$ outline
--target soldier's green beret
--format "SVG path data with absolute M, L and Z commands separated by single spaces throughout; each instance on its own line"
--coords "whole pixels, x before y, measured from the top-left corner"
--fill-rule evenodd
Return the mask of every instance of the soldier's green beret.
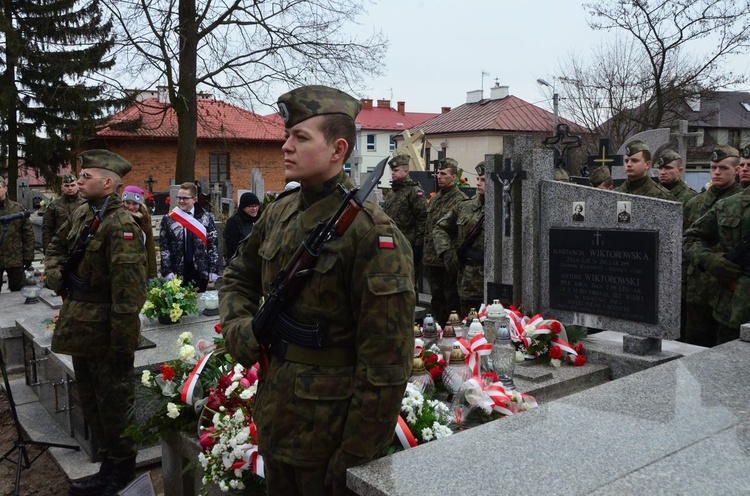
M 102 149 L 94 149 L 82 152 L 78 157 L 78 161 L 80 169 L 95 168 L 105 169 L 115 173 L 122 178 L 130 171 L 132 167 L 130 163 L 118 154 Z
M 735 148 L 728 145 L 717 145 L 714 149 L 711 155 L 711 162 L 717 163 L 727 158 L 731 157 L 735 157 L 739 158 L 739 151 Z
M 389 165 L 392 169 L 401 166 L 409 166 L 409 156 L 404 154 L 399 154 L 393 158 L 389 161 Z
M 667 149 L 662 152 L 656 164 L 660 167 L 665 166 L 672 162 L 677 160 L 681 160 L 681 156 L 675 151 L 670 149 Z
M 598 186 L 610 178 L 611 176 L 609 168 L 606 166 L 599 166 L 592 169 L 589 176 L 589 180 L 594 187 Z
M 476 165 L 475 169 L 478 176 L 484 176 L 486 171 L 485 167 L 485 163 L 486 162 L 482 161 Z
M 746 146 L 742 148 L 741 153 L 741 158 L 750 158 L 750 145 L 746 145 Z
M 67 184 L 76 182 L 77 180 L 76 176 L 73 174 L 69 173 L 62 176 L 61 181 L 62 184 Z
M 337 89 L 319 85 L 312 85 L 298 88 L 286 93 L 279 97 L 278 102 L 279 113 L 284 121 L 286 128 L 290 128 L 301 122 L 314 116 L 330 114 L 344 114 L 354 120 L 361 109 L 361 102 L 349 95 Z
M 631 156 L 639 152 L 650 151 L 647 144 L 640 140 L 634 140 L 626 144 L 625 151 L 625 156 Z
M 440 159 L 438 162 L 438 168 L 441 169 L 451 167 L 457 168 L 458 164 L 456 160 L 451 158 L 447 158 Z
M 553 172 L 554 176 L 553 176 L 555 181 L 570 182 L 570 176 L 568 172 L 564 169 L 560 167 L 555 167 Z

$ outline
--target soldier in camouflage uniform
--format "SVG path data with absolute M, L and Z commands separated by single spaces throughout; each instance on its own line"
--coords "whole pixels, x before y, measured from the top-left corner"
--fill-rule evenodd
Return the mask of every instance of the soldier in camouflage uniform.
M 422 189 L 419 184 L 409 177 L 409 157 L 405 155 L 397 155 L 389 163 L 392 173 L 391 191 L 385 196 L 383 209 L 409 241 L 412 247 L 414 257 L 415 277 L 422 259 L 427 202 Z
M 447 322 L 451 310 L 455 308 L 460 302 L 457 290 L 457 265 L 454 260 L 449 260 L 439 254 L 434 243 L 434 229 L 438 221 L 443 217 L 457 204 L 467 199 L 466 195 L 456 186 L 457 162 L 451 158 L 440 159 L 437 169 L 437 179 L 439 190 L 430 200 L 427 211 L 423 260 L 423 268 L 429 284 L 431 297 L 431 313 L 441 325 Z
M 590 173 L 589 178 L 591 185 L 596 188 L 601 189 L 610 190 L 614 188 L 609 167 L 605 165 L 593 168 Z
M 434 243 L 437 253 L 445 259 L 458 265 L 458 273 L 457 286 L 459 298 L 461 315 L 468 315 L 470 309 L 480 307 L 484 299 L 484 216 L 485 194 L 485 170 L 484 161 L 476 166 L 477 176 L 476 195 L 471 199 L 458 203 L 439 220 L 433 232 Z M 460 249 L 464 244 L 475 226 L 479 228 L 478 235 L 472 243 L 466 246 L 462 254 Z
M 747 188 L 750 184 L 750 145 L 746 145 L 741 151 L 739 175 L 739 181 L 742 188 Z
M 134 478 L 137 447 L 132 439 L 121 436 L 130 421 L 129 415 L 134 403 L 134 355 L 139 338 L 140 326 L 139 313 L 146 299 L 146 256 L 141 228 L 124 208 L 120 197 L 115 193 L 122 177 L 131 169 L 130 164 L 118 155 L 105 150 L 89 150 L 78 156 L 82 172 L 78 180 L 80 194 L 88 202 L 78 208 L 48 244 L 45 266 L 48 286 L 59 294 L 66 294 L 52 340 L 53 352 L 71 355 L 77 388 L 85 419 L 99 445 L 103 460 L 99 473 L 71 484 L 69 495 L 115 495 Z M 78 280 L 64 286 L 62 268 L 84 226 L 90 222 L 108 197 L 110 198 L 98 229 L 88 243 L 80 263 L 73 271 Z
M 46 209 L 43 216 L 42 229 L 42 248 L 46 253 L 46 248 L 53 236 L 62 225 L 65 222 L 70 218 L 72 214 L 84 201 L 78 194 L 77 178 L 72 174 L 67 174 L 62 177 L 61 186 L 62 195 L 51 203 Z
M 659 173 L 659 181 L 662 186 L 669 190 L 676 200 L 684 204 L 690 199 L 694 197 L 697 193 L 682 180 L 682 175 L 684 172 L 683 161 L 679 154 L 673 150 L 667 149 L 661 153 L 657 162 Z
M 8 286 L 10 291 L 20 291 L 25 282 L 24 269 L 30 268 L 34 258 L 34 237 L 32 224 L 28 218 L 23 218 L 0 224 L 0 272 L 0 286 L 2 286 L 2 276 L 5 271 L 8 276 Z M 0 217 L 11 215 L 25 211 L 24 207 L 18 203 L 11 200 L 7 197 L 7 185 L 4 179 L 0 177 Z
M 264 458 L 269 495 L 292 495 L 353 494 L 346 487 L 346 469 L 369 461 L 390 445 L 412 363 L 414 344 L 412 328 L 415 306 L 412 255 L 408 241 L 379 206 L 368 201 L 345 233 L 326 242 L 308 281 L 283 312 L 298 323 L 319 324 L 324 347 L 314 348 L 290 341 L 280 357 L 272 353 L 266 374 L 260 380 L 254 410 L 259 449 Z M 355 146 L 355 118 L 361 107 L 359 101 L 338 90 L 322 86 L 306 86 L 280 96 L 278 109 L 286 124 L 286 141 L 283 146 L 286 179 L 300 181 L 301 188 L 284 193 L 269 205 L 224 272 L 219 294 L 222 328 L 229 353 L 247 367 L 259 359 L 259 347 L 253 332 L 253 319 L 262 296 L 269 294 L 271 284 L 318 222 L 329 219 L 343 201 L 337 185 L 354 186 L 342 168 Z M 282 348 L 278 337 L 274 349 Z
M 741 325 L 750 321 L 750 275 L 750 266 L 741 267 L 724 258 L 724 254 L 734 248 L 744 238 L 750 237 L 750 188 L 746 188 L 739 193 L 724 196 L 685 232 L 683 242 L 685 255 L 695 267 L 699 267 L 715 277 L 719 283 L 715 288 L 717 294 L 713 309 L 713 317 L 719 324 L 715 344 L 721 344 L 738 338 Z
M 675 201 L 675 197 L 664 187 L 654 182 L 649 176 L 648 172 L 652 164 L 652 160 L 650 151 L 647 145 L 638 139 L 627 143 L 625 150 L 626 157 L 625 162 L 626 181 L 616 188 L 614 191 L 667 200 Z
M 684 340 L 689 343 L 704 346 L 714 346 L 717 341 L 718 325 L 714 317 L 714 301 L 721 288 L 718 280 L 700 263 L 701 259 L 690 256 L 686 250 L 683 257 L 689 262 L 685 294 L 686 316 L 684 324 L 685 332 Z M 683 228 L 686 237 L 689 228 L 705 214 L 722 198 L 727 198 L 741 191 L 734 179 L 739 162 L 739 154 L 737 150 L 724 144 L 714 149 L 711 159 L 711 175 L 712 185 L 705 191 L 698 194 L 685 205 Z

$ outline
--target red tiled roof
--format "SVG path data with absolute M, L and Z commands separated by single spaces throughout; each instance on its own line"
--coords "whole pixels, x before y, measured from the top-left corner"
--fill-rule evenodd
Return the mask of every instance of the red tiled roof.
M 412 128 L 433 117 L 439 114 L 409 112 L 401 113 L 391 108 L 374 107 L 370 109 L 362 109 L 356 119 L 356 123 L 360 124 L 362 129 L 375 130 L 386 130 L 401 131 Z
M 467 103 L 455 108 L 444 114 L 440 114 L 418 126 L 427 134 L 458 133 L 463 132 L 490 131 L 513 132 L 551 132 L 553 120 L 552 113 L 514 96 L 510 95 L 501 99 L 485 99 L 475 103 Z M 592 133 L 587 128 L 561 118 L 558 122 L 568 124 L 572 133 Z
M 276 121 L 218 100 L 205 100 L 198 100 L 198 124 L 197 133 L 198 139 L 214 139 L 268 141 L 283 141 L 283 126 Z M 177 119 L 175 110 L 153 98 L 135 104 L 110 118 L 105 125 L 96 133 L 97 137 L 150 138 L 177 138 Z M 137 126 L 139 117 L 143 121 Z

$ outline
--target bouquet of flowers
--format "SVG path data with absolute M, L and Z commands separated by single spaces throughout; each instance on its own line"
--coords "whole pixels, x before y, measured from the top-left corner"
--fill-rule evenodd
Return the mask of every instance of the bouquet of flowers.
M 197 295 L 195 289 L 190 285 L 183 285 L 182 277 L 176 276 L 171 280 L 155 279 L 148 285 L 147 299 L 142 309 L 142 313 L 150 318 L 167 318 L 172 322 L 178 322 L 184 314 L 192 314 L 197 315 L 199 311 L 197 304 Z
M 257 365 L 247 370 L 241 364 L 235 364 L 231 370 L 220 378 L 215 388 L 210 388 L 200 426 L 200 443 L 203 451 L 197 458 L 204 471 L 202 493 L 206 494 L 208 484 L 217 484 L 222 491 L 243 490 L 250 486 L 262 486 L 263 462 L 257 447 L 255 426 L 251 419 L 257 384 Z
M 580 367 L 586 363 L 582 341 L 586 336 L 586 329 L 581 327 L 573 328 L 568 332 L 563 324 L 556 320 L 543 318 L 540 313 L 531 317 L 525 316 L 512 306 L 508 313 L 511 338 L 517 350 L 517 360 L 540 358 L 558 368 L 564 361 Z
M 507 389 L 500 381 L 490 382 L 494 373 L 483 374 L 482 378 L 475 376 L 465 381 L 460 391 L 456 396 L 451 406 L 452 418 L 458 429 L 462 429 L 465 423 L 477 424 L 483 423 L 519 413 L 538 406 L 535 398 L 527 394 Z
M 402 401 L 401 411 L 396 428 L 396 435 L 402 448 L 406 449 L 451 435 L 453 432 L 449 426 L 450 422 L 450 410 L 445 404 L 438 400 L 427 398 L 420 392 L 417 386 L 407 382 L 405 395 Z
M 150 215 L 153 215 L 155 210 L 155 198 L 152 193 L 151 194 L 150 192 L 146 194 L 145 201 L 145 205 Z

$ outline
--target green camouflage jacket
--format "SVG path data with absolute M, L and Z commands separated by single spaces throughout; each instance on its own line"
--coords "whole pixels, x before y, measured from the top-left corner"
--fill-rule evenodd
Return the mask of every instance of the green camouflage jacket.
M 750 236 L 750 189 L 744 189 L 741 193 L 723 197 L 685 232 L 683 244 L 685 256 L 689 258 L 692 266 L 703 267 L 707 256 L 715 252 L 724 253 L 731 250 L 745 237 Z M 720 324 L 737 329 L 744 323 L 750 322 L 750 276 L 740 275 L 736 282 L 734 289 L 721 284 L 717 284 L 713 316 Z
M 68 196 L 64 195 L 56 199 L 48 206 L 43 215 L 42 228 L 42 247 L 44 251 L 51 240 L 53 236 L 57 231 L 70 217 L 73 213 L 85 201 L 77 194 L 73 196 Z
M 427 214 L 425 228 L 425 239 L 423 257 L 423 265 L 444 267 L 444 262 L 436 250 L 433 239 L 433 234 L 434 228 L 438 221 L 443 217 L 457 204 L 467 199 L 466 196 L 455 184 L 446 190 L 442 190 L 436 193 L 430 200 L 427 210 Z
M 125 354 L 135 353 L 140 333 L 139 313 L 146 299 L 146 256 L 142 231 L 134 219 L 124 208 L 119 195 L 113 195 L 99 228 L 87 245 L 85 254 L 75 273 L 90 285 L 92 294 L 96 295 L 97 302 L 87 302 L 66 298 L 60 311 L 52 342 L 52 351 L 77 356 L 103 356 L 110 351 Z M 85 203 L 76 210 L 69 221 L 54 236 L 48 247 L 45 262 L 47 286 L 60 294 L 63 286 L 62 266 L 74 244 L 80 231 L 94 216 L 89 204 Z M 95 202 L 95 206 L 101 206 L 104 198 Z
M 617 187 L 614 191 L 649 197 L 667 200 L 676 201 L 675 197 L 664 187 L 654 181 L 648 176 L 644 177 L 644 178 L 634 181 L 628 179 Z
M 377 205 L 367 202 L 344 235 L 326 242 L 310 277 L 284 312 L 298 322 L 319 325 L 323 335 L 324 347 L 351 350 L 356 365 L 324 366 L 308 365 L 271 356 L 267 376 L 260 381 L 254 411 L 260 452 L 265 456 L 296 466 L 320 466 L 335 457 L 354 458 L 362 463 L 371 459 L 390 443 L 412 365 L 414 341 L 412 329 L 415 307 L 412 252 L 409 242 Z M 268 294 L 272 282 L 319 221 L 328 219 L 341 204 L 342 198 L 335 184 L 343 182 L 349 189 L 355 185 L 342 173 L 318 187 L 286 194 L 270 204 L 225 270 L 219 295 L 222 330 L 229 353 L 247 367 L 259 359 L 259 347 L 253 333 L 253 321 L 261 296 Z M 317 349 L 303 348 L 308 355 L 320 355 Z
M 407 177 L 401 182 L 392 184 L 391 191 L 386 194 L 383 209 L 414 247 L 422 247 L 424 239 L 425 221 L 427 210 L 427 202 L 422 189 L 418 183 Z
M 685 259 L 689 264 L 687 268 L 687 279 L 685 291 L 685 301 L 711 306 L 718 292 L 718 281 L 712 276 L 701 269 L 698 265 L 691 263 L 685 253 Z M 731 187 L 724 190 L 717 190 L 713 186 L 689 200 L 685 205 L 683 217 L 683 233 L 687 230 L 713 206 L 718 200 L 738 193 L 742 189 L 737 185 L 733 183 Z
M 680 179 L 670 187 L 665 187 L 674 197 L 678 201 L 684 204 L 698 193 L 691 188 L 681 179 Z
M 7 228 L 3 236 L 0 245 L 0 268 L 15 268 L 22 267 L 24 261 L 29 261 L 34 259 L 34 245 L 35 243 L 33 229 L 30 219 L 26 218 L 12 221 L 6 224 Z M 25 211 L 24 207 L 18 203 L 6 198 L 4 202 L 0 202 L 0 216 L 4 216 Z
M 439 220 L 433 231 L 434 243 L 437 253 L 442 256 L 449 249 L 458 250 L 467 238 L 469 233 L 478 222 L 484 213 L 485 196 L 475 195 L 472 199 L 459 203 L 449 210 L 446 215 Z M 469 264 L 461 263 L 458 275 L 458 294 L 462 300 L 484 300 L 484 264 L 473 263 Z M 469 249 L 484 255 L 484 242 L 485 236 L 483 221 L 479 235 Z

